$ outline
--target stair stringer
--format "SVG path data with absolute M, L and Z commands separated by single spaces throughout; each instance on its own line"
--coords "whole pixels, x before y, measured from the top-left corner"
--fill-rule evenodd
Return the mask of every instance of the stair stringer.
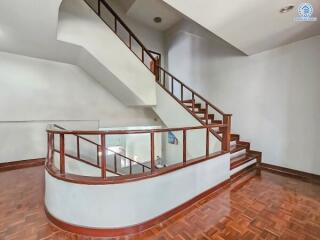
M 154 75 L 130 50 L 117 36 L 93 11 L 84 1 L 74 0 L 64 0 L 60 7 L 57 34 L 58 40 L 64 42 L 84 48 L 78 60 L 78 65 L 97 80 L 103 86 L 123 103 L 129 106 L 152 106 L 156 104 L 156 93 Z

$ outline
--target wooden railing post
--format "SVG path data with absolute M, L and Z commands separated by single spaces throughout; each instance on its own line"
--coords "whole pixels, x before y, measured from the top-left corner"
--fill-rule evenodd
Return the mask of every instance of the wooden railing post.
M 187 160 L 186 152 L 187 144 L 187 132 L 184 128 L 183 133 L 183 163 L 186 164 Z
M 151 132 L 150 135 L 150 142 L 151 158 L 151 172 L 152 174 L 155 170 L 155 158 L 154 143 L 154 132 Z
M 101 11 L 100 0 L 98 0 L 98 16 L 101 16 Z
M 61 174 L 65 174 L 65 137 L 63 133 L 61 133 L 60 136 L 60 172 Z
M 132 47 L 132 37 L 130 33 L 129 35 L 129 48 L 131 51 Z
M 141 58 L 143 65 L 144 63 L 145 58 L 144 53 L 145 51 L 142 47 L 142 60 Z
M 47 159 L 48 163 L 52 164 L 51 163 L 53 162 L 54 146 L 54 134 L 52 133 L 48 133 L 48 146 Z
M 117 172 L 117 160 L 116 153 L 114 153 L 114 170 L 116 174 Z
M 101 134 L 101 174 L 102 178 L 106 179 L 106 143 L 105 134 L 103 134 L 105 133 Z
M 171 77 L 171 92 L 173 96 L 174 94 L 174 79 L 175 78 Z
M 78 135 L 77 138 L 77 158 L 80 158 L 80 139 Z
M 183 84 L 181 82 L 181 102 L 183 102 Z
M 210 140 L 209 127 L 207 127 L 206 130 L 206 157 L 210 156 L 209 155 L 210 144 Z
M 196 111 L 195 110 L 195 95 L 193 91 L 192 93 L 192 112 Z
M 155 64 L 155 73 L 156 81 L 159 82 L 159 75 L 160 77 L 159 72 L 159 68 L 157 64 Z
M 100 154 L 101 150 L 99 145 L 97 145 L 97 166 L 100 166 L 100 160 L 99 162 L 100 158 Z
M 230 114 L 227 114 L 223 115 L 223 124 L 227 125 L 224 128 L 223 135 L 222 146 L 222 150 L 225 151 L 229 152 L 230 150 L 231 133 L 230 135 L 231 127 L 231 116 Z
M 129 161 L 130 171 L 130 176 L 132 173 L 132 161 Z
M 206 110 L 205 115 L 206 124 L 208 125 L 209 121 L 208 117 L 209 119 L 209 106 L 207 102 L 206 101 L 206 105 L 205 110 L 206 108 L 205 112 Z
M 165 85 L 166 79 L 166 75 L 164 70 L 163 72 L 163 84 L 162 84 L 165 89 L 166 87 L 166 83 Z

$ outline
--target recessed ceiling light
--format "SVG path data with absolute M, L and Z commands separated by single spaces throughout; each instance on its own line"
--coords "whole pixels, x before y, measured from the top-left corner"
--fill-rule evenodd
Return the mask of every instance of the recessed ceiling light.
M 280 9 L 280 13 L 286 13 L 292 10 L 293 8 L 294 10 L 294 5 L 289 5 Z
M 152 20 L 156 23 L 161 23 L 162 22 L 162 18 L 160 17 L 156 17 Z

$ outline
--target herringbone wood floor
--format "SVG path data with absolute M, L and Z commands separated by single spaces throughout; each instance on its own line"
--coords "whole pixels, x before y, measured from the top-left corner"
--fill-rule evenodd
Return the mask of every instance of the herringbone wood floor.
M 195 239 L 213 239 L 220 240 L 224 239 L 237 240 L 265 239 L 308 240 L 320 239 L 320 185 L 315 185 L 298 180 L 269 173 L 263 172 L 261 177 L 249 176 L 244 179 L 217 193 L 206 197 L 189 208 L 160 224 L 144 232 L 135 235 L 111 239 L 155 239 L 159 240 L 174 239 L 178 240 Z M 31 168 L 0 173 L 0 240 L 19 239 L 27 240 L 34 239 L 54 239 L 91 240 L 96 239 L 64 232 L 51 225 L 48 221 L 43 210 L 44 178 L 44 167 Z

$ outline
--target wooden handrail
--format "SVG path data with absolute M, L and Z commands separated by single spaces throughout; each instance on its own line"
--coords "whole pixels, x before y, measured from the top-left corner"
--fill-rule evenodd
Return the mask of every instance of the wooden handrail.
M 69 181 L 86 184 L 102 184 L 117 183 L 125 181 L 134 181 L 163 174 L 207 160 L 228 152 L 227 150 L 228 146 L 223 143 L 227 142 L 226 138 L 228 137 L 229 131 L 229 125 L 223 124 L 213 124 L 213 125 L 189 127 L 177 128 L 156 129 L 140 130 L 106 131 L 63 130 L 52 130 L 52 127 L 47 129 L 48 135 L 48 157 L 46 167 L 49 173 L 56 178 Z M 101 137 L 101 149 L 107 150 L 106 136 L 114 134 L 140 134 L 142 133 L 150 133 L 150 147 L 151 145 L 150 153 L 151 171 L 139 173 L 137 174 L 132 172 L 132 161 L 130 161 L 130 174 L 116 177 L 106 177 L 107 165 L 106 151 L 101 151 L 101 162 L 100 166 L 101 170 L 101 177 L 89 177 L 72 174 L 65 172 L 65 156 L 70 157 L 64 150 L 64 138 L 68 135 L 96 135 Z M 174 164 L 173 166 L 165 167 L 158 169 L 155 162 L 155 133 L 171 132 L 180 131 L 183 133 L 183 158 L 181 164 Z M 186 156 L 187 150 L 186 137 L 187 139 L 187 131 L 196 130 L 198 129 L 204 129 L 207 133 L 205 137 L 205 151 L 204 155 L 197 158 L 188 160 Z M 222 139 L 221 150 L 215 153 L 210 153 L 209 150 L 210 149 L 209 130 L 214 127 L 218 127 L 224 129 Z M 53 159 L 54 157 L 52 153 L 53 151 L 60 152 L 60 170 L 55 167 Z M 60 151 L 55 150 L 53 138 L 55 134 L 59 135 L 62 140 L 60 143 L 61 148 Z M 71 157 L 80 161 L 85 161 L 72 155 Z
M 126 30 L 129 35 L 129 47 L 127 43 L 125 43 L 129 48 L 143 63 L 145 65 L 152 71 L 152 69 L 144 63 L 145 58 L 144 56 L 145 52 L 155 64 L 156 60 L 150 52 L 133 32 L 125 23 L 120 17 L 105 0 L 97 0 L 98 7 L 97 11 L 93 8 L 88 1 L 84 0 L 87 4 L 100 18 L 119 38 L 121 40 L 124 42 L 118 35 L 117 32 L 118 27 L 118 23 L 120 23 L 122 27 Z M 114 29 L 106 22 L 105 21 L 101 15 L 101 4 L 109 11 L 114 18 Z M 137 55 L 132 49 L 132 38 L 136 41 L 141 48 L 142 49 L 142 53 L 141 60 Z
M 230 115 L 231 117 L 231 114 L 227 114 L 223 112 L 223 111 L 207 100 L 198 93 L 185 84 L 180 80 L 167 71 L 162 67 L 161 66 L 157 66 L 158 68 L 166 74 L 170 76 L 173 80 L 179 83 L 183 88 L 187 89 L 192 93 L 193 97 L 193 99 L 195 95 L 211 107 L 216 111 L 222 115 Z
M 145 134 L 153 132 L 158 133 L 168 132 L 170 131 L 172 132 L 186 130 L 193 130 L 209 128 L 209 129 L 213 128 L 222 127 L 220 128 L 227 127 L 227 125 L 225 124 L 208 124 L 210 125 L 200 126 L 189 127 L 175 128 L 166 128 L 156 129 L 136 130 L 106 130 L 108 131 L 102 130 L 57 130 L 53 129 L 50 127 L 46 128 L 48 133 L 62 134 L 83 135 L 97 135 L 101 134 L 112 135 L 116 135 L 137 134 Z
M 144 50 L 148 54 L 151 59 L 155 61 L 154 57 L 149 53 L 149 51 L 139 39 L 131 30 L 120 17 L 112 8 L 105 0 L 98 0 L 98 6 L 100 1 L 104 6 L 112 13 L 117 21 L 121 23 L 121 24 L 127 31 Z

